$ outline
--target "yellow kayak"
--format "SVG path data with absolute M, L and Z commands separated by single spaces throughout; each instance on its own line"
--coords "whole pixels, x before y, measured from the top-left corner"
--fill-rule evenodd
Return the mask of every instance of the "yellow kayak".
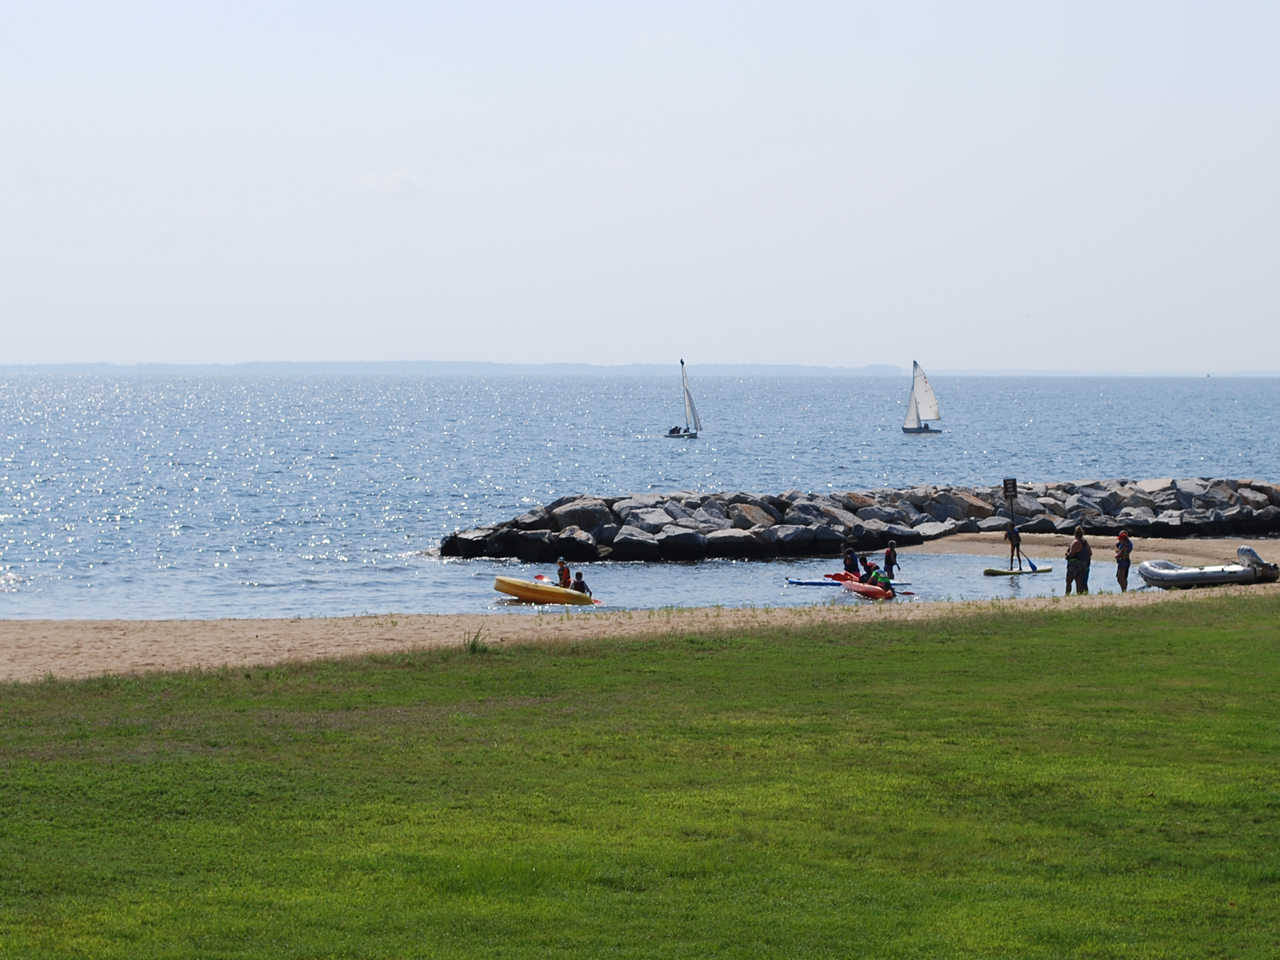
M 599 603 L 583 593 L 546 583 L 542 583 L 507 577 L 497 576 L 495 580 L 494 589 L 525 602 L 540 604 L 554 604 L 587 605 Z

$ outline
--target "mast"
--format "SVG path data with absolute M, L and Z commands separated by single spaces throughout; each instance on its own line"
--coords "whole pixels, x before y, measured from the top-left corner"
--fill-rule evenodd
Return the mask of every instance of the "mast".
M 698 432 L 702 429 L 699 417 L 690 392 L 685 366 L 685 362 L 681 358 L 680 362 L 685 405 L 686 421 L 686 432 L 692 424 L 693 432 Z

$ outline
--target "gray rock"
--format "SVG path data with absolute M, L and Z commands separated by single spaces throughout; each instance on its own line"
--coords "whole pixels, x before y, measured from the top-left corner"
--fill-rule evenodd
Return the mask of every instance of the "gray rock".
M 727 500 L 726 512 L 730 519 L 733 519 L 733 515 L 729 508 L 733 505 L 751 506 L 765 511 L 775 523 L 781 522 L 785 509 L 781 512 L 774 506 L 767 502 L 765 498 L 750 494 L 740 492 Z
M 673 500 L 668 502 L 663 505 L 663 509 L 672 519 L 676 520 L 693 519 L 693 512 L 687 509 L 679 503 Z
M 655 561 L 660 559 L 660 550 L 656 537 L 636 526 L 628 525 L 621 528 L 613 541 L 611 559 L 621 561 Z
M 1137 519 L 1154 520 L 1156 515 L 1153 510 L 1145 506 L 1125 506 L 1120 509 L 1117 514 L 1117 519 L 1124 520 L 1133 520 Z
M 488 531 L 482 530 L 469 530 L 449 534 L 443 539 L 440 549 L 440 556 L 445 557 L 475 558 L 484 556 Z
M 788 525 L 809 526 L 826 522 L 827 517 L 822 508 L 819 504 L 806 501 L 800 501 L 793 504 L 786 512 L 783 519 L 783 523 Z
M 591 533 L 574 526 L 570 526 L 564 529 L 556 536 L 551 544 L 555 553 L 547 559 L 553 559 L 558 555 L 571 562 L 580 562 L 598 559 L 597 541 Z M 522 536 L 531 536 L 534 534 L 530 533 Z
M 552 519 L 552 526 L 558 530 L 563 530 L 571 526 L 575 526 L 592 534 L 593 538 L 606 525 L 614 522 L 614 514 L 603 501 L 593 498 L 582 498 L 549 511 Z
M 718 531 L 734 528 L 733 522 L 727 519 L 722 519 L 706 517 L 699 517 L 695 515 L 694 520 L 699 525 L 698 529 L 705 535 L 713 531 Z
M 1266 494 L 1251 488 L 1241 487 L 1237 492 L 1242 504 L 1255 511 L 1263 510 L 1272 504 Z
M 1045 513 L 1049 510 L 1045 505 L 1041 504 L 1039 500 L 1027 493 L 1020 493 L 1013 503 L 1014 514 L 1030 517 Z
M 1046 495 L 1036 499 L 1044 509 L 1044 511 L 1063 518 L 1066 514 L 1064 503 L 1053 497 Z
M 962 508 L 951 504 L 940 502 L 936 500 L 927 505 L 926 509 L 936 522 L 944 523 L 948 520 L 954 520 L 959 521 L 964 520 L 966 516 Z
M 813 527 L 790 524 L 777 524 L 763 531 L 763 540 L 779 554 L 785 556 L 802 556 L 811 552 L 815 531 Z
M 748 531 L 732 528 L 713 532 L 706 535 L 706 549 L 708 557 L 729 558 L 755 558 L 765 556 L 767 552 L 759 540 Z
M 620 528 L 620 525 L 616 523 L 609 523 L 603 527 L 597 536 L 597 540 L 598 544 L 605 544 L 609 543 L 613 540 Z
M 616 502 L 612 506 L 613 513 L 625 523 L 630 513 L 636 510 L 645 509 L 652 509 L 656 507 L 661 499 L 659 495 L 634 495 Z
M 701 519 L 713 518 L 722 520 L 727 519 L 727 513 L 724 504 L 714 498 L 706 498 L 702 503 L 694 515 Z
M 644 508 L 630 511 L 626 522 L 626 526 L 635 526 L 655 535 L 672 522 L 670 515 L 664 510 L 656 508 Z
M 656 540 L 662 560 L 702 560 L 707 554 L 707 539 L 695 530 L 692 530 L 672 524 L 656 535 Z
M 914 532 L 926 541 L 932 540 L 955 533 L 961 522 L 953 518 L 943 522 L 928 522 L 917 525 L 913 528 Z
M 1165 491 L 1170 491 L 1174 489 L 1174 481 L 1170 478 L 1162 478 L 1160 479 L 1151 479 L 1140 481 L 1135 485 L 1141 492 L 1149 495 Z
M 816 525 L 813 530 L 812 552 L 819 555 L 832 555 L 839 554 L 845 542 L 846 538 L 842 529 L 832 525 Z
M 777 522 L 772 512 L 764 509 L 760 506 L 746 503 L 734 503 L 729 506 L 728 515 L 734 527 L 742 529 L 749 529 L 756 526 L 771 527 Z
M 1096 502 L 1081 494 L 1076 494 L 1068 498 L 1064 506 L 1067 517 L 1096 517 L 1105 513 L 1102 507 Z
M 522 530 L 546 530 L 551 528 L 552 522 L 550 514 L 543 507 L 535 507 L 534 509 L 515 518 L 513 522 L 515 527 Z
M 1044 514 L 1018 526 L 1019 533 L 1052 533 L 1056 532 L 1056 518 L 1048 514 Z
M 1013 528 L 1013 520 L 1007 517 L 993 516 L 976 521 L 980 532 L 1001 532 Z
M 877 506 L 863 508 L 856 513 L 857 520 L 866 521 L 874 520 L 886 524 L 901 523 L 907 521 L 908 517 L 901 509 Z M 912 515 L 919 515 L 914 510 Z

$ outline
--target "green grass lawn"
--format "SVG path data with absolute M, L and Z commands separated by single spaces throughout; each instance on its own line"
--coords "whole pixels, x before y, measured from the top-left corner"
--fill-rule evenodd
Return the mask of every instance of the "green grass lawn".
M 507 650 L 430 652 L 276 668 L 0 687 L 0 956 L 207 957 L 858 957 L 1276 957 L 1280 942 L 1280 598 L 1260 597 L 1094 611 L 998 612 L 942 620 Z

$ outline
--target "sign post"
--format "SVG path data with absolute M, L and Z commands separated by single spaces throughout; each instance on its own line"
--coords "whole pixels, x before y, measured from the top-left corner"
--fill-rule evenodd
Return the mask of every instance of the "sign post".
M 1007 502 L 1010 518 L 1015 518 L 1013 504 L 1018 495 L 1016 478 L 1005 478 L 1003 481 L 1003 493 Z

